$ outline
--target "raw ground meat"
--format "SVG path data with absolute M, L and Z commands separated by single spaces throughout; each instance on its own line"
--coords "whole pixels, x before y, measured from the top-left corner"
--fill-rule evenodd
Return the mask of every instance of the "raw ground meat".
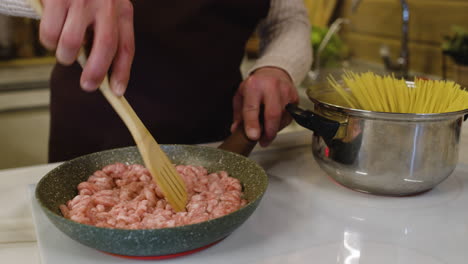
M 231 177 L 224 171 L 208 174 L 207 170 L 201 166 L 179 165 L 175 167 L 184 180 L 188 191 L 187 212 L 175 212 L 163 197 L 162 192 L 153 180 L 148 170 L 143 165 L 127 165 L 120 163 L 116 163 L 107 166 L 91 175 L 88 180 L 78 185 L 79 194 L 65 204 L 59 206 L 64 217 L 80 223 L 103 227 L 129 229 L 148 229 L 172 227 L 197 223 L 223 216 L 239 209 L 248 202 L 242 198 L 242 188 L 239 180 Z

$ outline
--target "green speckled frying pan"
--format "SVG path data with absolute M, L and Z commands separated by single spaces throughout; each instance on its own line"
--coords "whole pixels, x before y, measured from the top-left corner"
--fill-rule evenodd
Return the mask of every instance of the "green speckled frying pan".
M 243 223 L 253 212 L 257 207 L 267 187 L 268 181 L 267 175 L 259 165 L 245 157 L 225 150 L 209 147 L 182 145 L 161 145 L 162 149 L 166 152 L 175 164 L 181 164 L 202 165 L 210 171 L 226 170 L 231 176 L 240 179 L 244 189 L 244 198 L 248 200 L 248 205 L 228 215 L 201 223 L 172 228 L 141 230 L 131 230 L 103 228 L 82 224 L 64 218 L 60 213 L 59 206 L 75 196 L 77 192 L 76 188 L 79 183 L 86 180 L 92 173 L 108 164 L 119 162 L 130 164 L 143 164 L 138 151 L 135 146 L 94 153 L 65 162 L 45 175 L 37 185 L 35 195 L 42 210 L 56 227 L 71 238 L 89 247 L 109 253 L 124 256 L 148 257 L 174 255 L 202 248 L 222 239 L 227 236 Z M 223 144 L 220 148 L 229 149 L 228 144 Z

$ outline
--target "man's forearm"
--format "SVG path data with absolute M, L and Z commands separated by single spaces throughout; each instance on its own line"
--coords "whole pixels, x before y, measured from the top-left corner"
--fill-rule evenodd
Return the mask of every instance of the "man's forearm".
M 271 6 L 268 16 L 259 25 L 258 32 L 261 39 L 260 52 L 260 56 L 250 72 L 262 67 L 269 66 L 277 67 L 286 71 L 297 86 L 303 80 L 310 68 L 312 61 L 312 48 L 310 42 L 310 24 L 308 16 L 302 0 L 271 0 Z

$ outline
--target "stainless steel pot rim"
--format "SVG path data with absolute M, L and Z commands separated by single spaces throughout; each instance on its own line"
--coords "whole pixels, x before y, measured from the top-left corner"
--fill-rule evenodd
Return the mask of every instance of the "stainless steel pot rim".
M 375 119 L 394 120 L 405 121 L 417 121 L 428 120 L 426 121 L 436 120 L 458 118 L 468 113 L 468 109 L 453 112 L 441 113 L 420 114 L 414 113 L 398 113 L 382 112 L 357 109 L 350 108 L 332 104 L 323 102 L 313 98 L 310 98 L 314 104 L 316 104 L 327 109 L 339 112 L 349 116 L 362 117 L 370 118 Z
M 312 90 L 308 89 L 307 94 L 310 100 L 315 104 L 321 107 L 344 114 L 350 116 L 370 118 L 374 119 L 391 120 L 406 121 L 410 122 L 415 121 L 428 121 L 449 119 L 458 118 L 464 115 L 468 115 L 468 109 L 461 110 L 452 112 L 440 113 L 431 113 L 427 114 L 415 113 L 404 113 L 384 112 L 356 109 L 342 106 L 334 104 L 321 101 L 315 98 L 312 94 L 314 93 Z M 414 87 L 416 83 L 409 81 L 407 83 L 409 87 Z

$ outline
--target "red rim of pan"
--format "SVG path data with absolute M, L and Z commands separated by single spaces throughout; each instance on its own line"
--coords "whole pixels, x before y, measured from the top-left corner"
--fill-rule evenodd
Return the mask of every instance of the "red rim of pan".
M 224 238 L 221 239 L 205 246 L 195 249 L 183 252 L 172 254 L 156 256 L 129 256 L 116 254 L 107 252 L 103 252 L 103 253 L 114 256 L 122 258 L 138 260 L 161 260 L 174 258 L 184 256 L 198 252 L 208 248 L 218 243 L 224 239 Z

